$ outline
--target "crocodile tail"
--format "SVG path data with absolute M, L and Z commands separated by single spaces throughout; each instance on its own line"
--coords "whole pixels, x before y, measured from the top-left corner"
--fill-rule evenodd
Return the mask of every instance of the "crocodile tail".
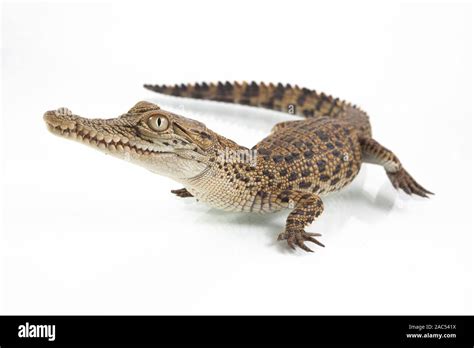
M 356 106 L 339 99 L 316 91 L 291 85 L 258 83 L 218 82 L 218 84 L 212 83 L 179 84 L 173 85 L 156 85 L 144 84 L 145 88 L 165 95 L 217 101 L 259 107 L 302 116 L 308 118 L 322 116 L 338 117 L 350 119 L 363 126 L 365 131 L 371 132 L 367 114 Z
M 252 82 L 251 83 L 225 82 L 209 83 L 203 83 L 167 85 L 155 85 L 145 84 L 144 87 L 149 90 L 157 92 L 161 94 L 188 98 L 210 100 L 265 108 L 282 112 L 291 113 L 305 117 L 324 116 L 339 117 L 351 113 L 366 114 L 355 106 L 348 103 L 337 98 L 305 88 L 279 83 L 277 85 Z

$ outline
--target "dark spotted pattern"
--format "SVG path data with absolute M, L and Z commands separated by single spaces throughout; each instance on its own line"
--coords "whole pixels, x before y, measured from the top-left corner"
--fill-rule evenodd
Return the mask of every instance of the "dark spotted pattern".
M 353 179 L 360 169 L 361 157 L 361 150 L 358 144 L 358 134 L 351 124 L 347 123 L 343 120 L 326 117 L 314 119 L 309 119 L 304 122 L 288 122 L 285 126 L 285 134 L 273 133 L 256 145 L 256 149 L 266 149 L 262 152 L 271 159 L 268 160 L 261 156 L 261 164 L 265 170 L 262 175 L 266 175 L 266 171 L 280 173 L 275 178 L 275 183 L 285 190 L 290 184 L 301 190 L 317 193 L 324 192 L 330 192 L 337 183 L 338 188 L 346 185 Z M 334 121 L 343 124 L 344 128 L 333 128 Z M 348 136 L 344 131 L 345 127 L 350 132 Z M 342 159 L 345 153 L 347 160 Z M 319 187 L 315 192 L 314 187 Z

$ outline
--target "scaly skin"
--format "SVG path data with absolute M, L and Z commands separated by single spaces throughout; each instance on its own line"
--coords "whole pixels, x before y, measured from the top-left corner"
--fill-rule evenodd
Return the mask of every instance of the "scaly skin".
M 403 189 L 407 193 L 425 197 L 431 193 L 419 185 L 405 170 L 395 155 L 372 139 L 369 120 L 365 112 L 350 104 L 304 88 L 269 84 L 233 84 L 228 83 L 170 86 L 144 85 L 149 89 L 163 94 L 235 103 L 268 108 L 303 115 L 306 119 L 280 123 L 274 126 L 271 134 L 249 150 L 214 132 L 201 123 L 163 110 L 151 103 L 139 102 L 125 114 L 115 119 L 86 119 L 73 114 L 67 109 L 46 112 L 44 118 L 50 130 L 55 134 L 74 139 L 117 157 L 128 160 L 159 174 L 167 176 L 183 184 L 185 188 L 171 191 L 181 197 L 194 197 L 214 207 L 229 211 L 268 213 L 287 208 L 292 209 L 287 219 L 285 231 L 278 236 L 278 240 L 286 240 L 289 246 L 294 249 L 295 245 L 307 251 L 311 251 L 304 243 L 308 241 L 323 246 L 315 237 L 321 234 L 305 232 L 305 227 L 321 214 L 324 208 L 321 196 L 346 186 L 355 178 L 363 162 L 379 164 L 384 167 L 394 187 Z

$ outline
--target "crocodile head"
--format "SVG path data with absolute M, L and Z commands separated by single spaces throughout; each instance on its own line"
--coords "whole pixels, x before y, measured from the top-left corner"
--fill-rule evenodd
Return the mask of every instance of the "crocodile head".
M 203 123 L 162 110 L 159 106 L 148 102 L 140 101 L 126 113 L 114 119 L 92 119 L 84 118 L 74 114 L 66 108 L 45 112 L 44 119 L 48 128 L 54 134 L 80 142 L 110 155 L 133 162 L 154 172 L 177 180 L 192 178 L 204 172 L 210 165 L 219 143 L 219 135 L 208 129 Z

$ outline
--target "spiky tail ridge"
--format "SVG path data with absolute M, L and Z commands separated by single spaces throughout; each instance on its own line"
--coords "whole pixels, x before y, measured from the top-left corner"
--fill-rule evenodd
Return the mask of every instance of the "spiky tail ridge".
M 312 117 L 325 116 L 346 118 L 353 121 L 370 134 L 370 127 L 367 114 L 356 106 L 329 95 L 305 88 L 279 83 L 277 85 L 253 82 L 249 83 L 245 82 L 241 83 L 220 82 L 216 83 L 205 83 L 166 85 L 156 85 L 144 84 L 145 89 L 157 92 L 161 94 L 173 96 L 216 101 L 259 107 L 302 116 L 307 118 Z

